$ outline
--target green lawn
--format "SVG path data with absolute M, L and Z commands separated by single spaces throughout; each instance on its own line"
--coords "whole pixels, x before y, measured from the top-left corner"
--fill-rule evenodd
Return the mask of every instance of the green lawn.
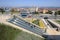
M 22 31 L 14 28 L 13 28 L 10 26 L 4 24 L 0 24 L 0 40 L 13 40 L 16 36 L 17 34 L 21 32 Z
M 24 31 L 14 28 L 11 27 L 11 26 L 3 24 L 0 23 L 0 40 L 44 40 L 44 39 L 31 34 L 30 34 L 26 32 L 22 32 Z
M 31 23 L 33 23 L 37 25 L 39 25 L 39 20 L 35 20 Z

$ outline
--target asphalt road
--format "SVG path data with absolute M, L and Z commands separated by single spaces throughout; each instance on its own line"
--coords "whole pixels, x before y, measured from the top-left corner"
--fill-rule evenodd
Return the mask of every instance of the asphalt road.
M 50 19 L 56 19 L 54 18 L 59 19 L 60 19 L 60 15 L 58 15 L 55 17 L 54 15 L 48 14 L 40 14 L 38 15 L 32 15 L 33 18 L 37 18 L 38 19 L 42 18 L 47 17 Z

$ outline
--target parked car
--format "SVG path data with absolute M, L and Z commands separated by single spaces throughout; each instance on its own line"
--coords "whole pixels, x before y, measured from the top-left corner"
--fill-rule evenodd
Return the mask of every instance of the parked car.
M 27 18 L 28 13 L 21 13 L 21 17 L 25 18 L 26 16 Z
M 44 16 L 44 19 L 48 19 L 47 15 L 45 18 Z
M 44 16 L 39 16 L 42 17 Z

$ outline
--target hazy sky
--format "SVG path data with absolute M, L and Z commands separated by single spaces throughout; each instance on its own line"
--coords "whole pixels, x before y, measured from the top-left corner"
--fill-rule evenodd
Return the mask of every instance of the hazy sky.
M 33 6 L 46 7 L 60 7 L 60 0 L 0 0 L 0 6 L 5 6 L 10 7 L 8 6 L 12 7 L 10 6 L 15 7 L 21 7 L 24 6 L 22 7 L 27 6 Z

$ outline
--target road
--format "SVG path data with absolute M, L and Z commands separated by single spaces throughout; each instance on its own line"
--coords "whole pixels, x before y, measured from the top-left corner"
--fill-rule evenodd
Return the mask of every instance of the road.
M 48 14 L 40 14 L 38 15 L 32 15 L 33 18 L 37 18 L 38 19 L 46 17 L 46 16 L 50 19 L 56 19 L 54 18 L 59 19 L 60 19 L 60 15 L 58 15 L 55 17 L 54 15 Z

